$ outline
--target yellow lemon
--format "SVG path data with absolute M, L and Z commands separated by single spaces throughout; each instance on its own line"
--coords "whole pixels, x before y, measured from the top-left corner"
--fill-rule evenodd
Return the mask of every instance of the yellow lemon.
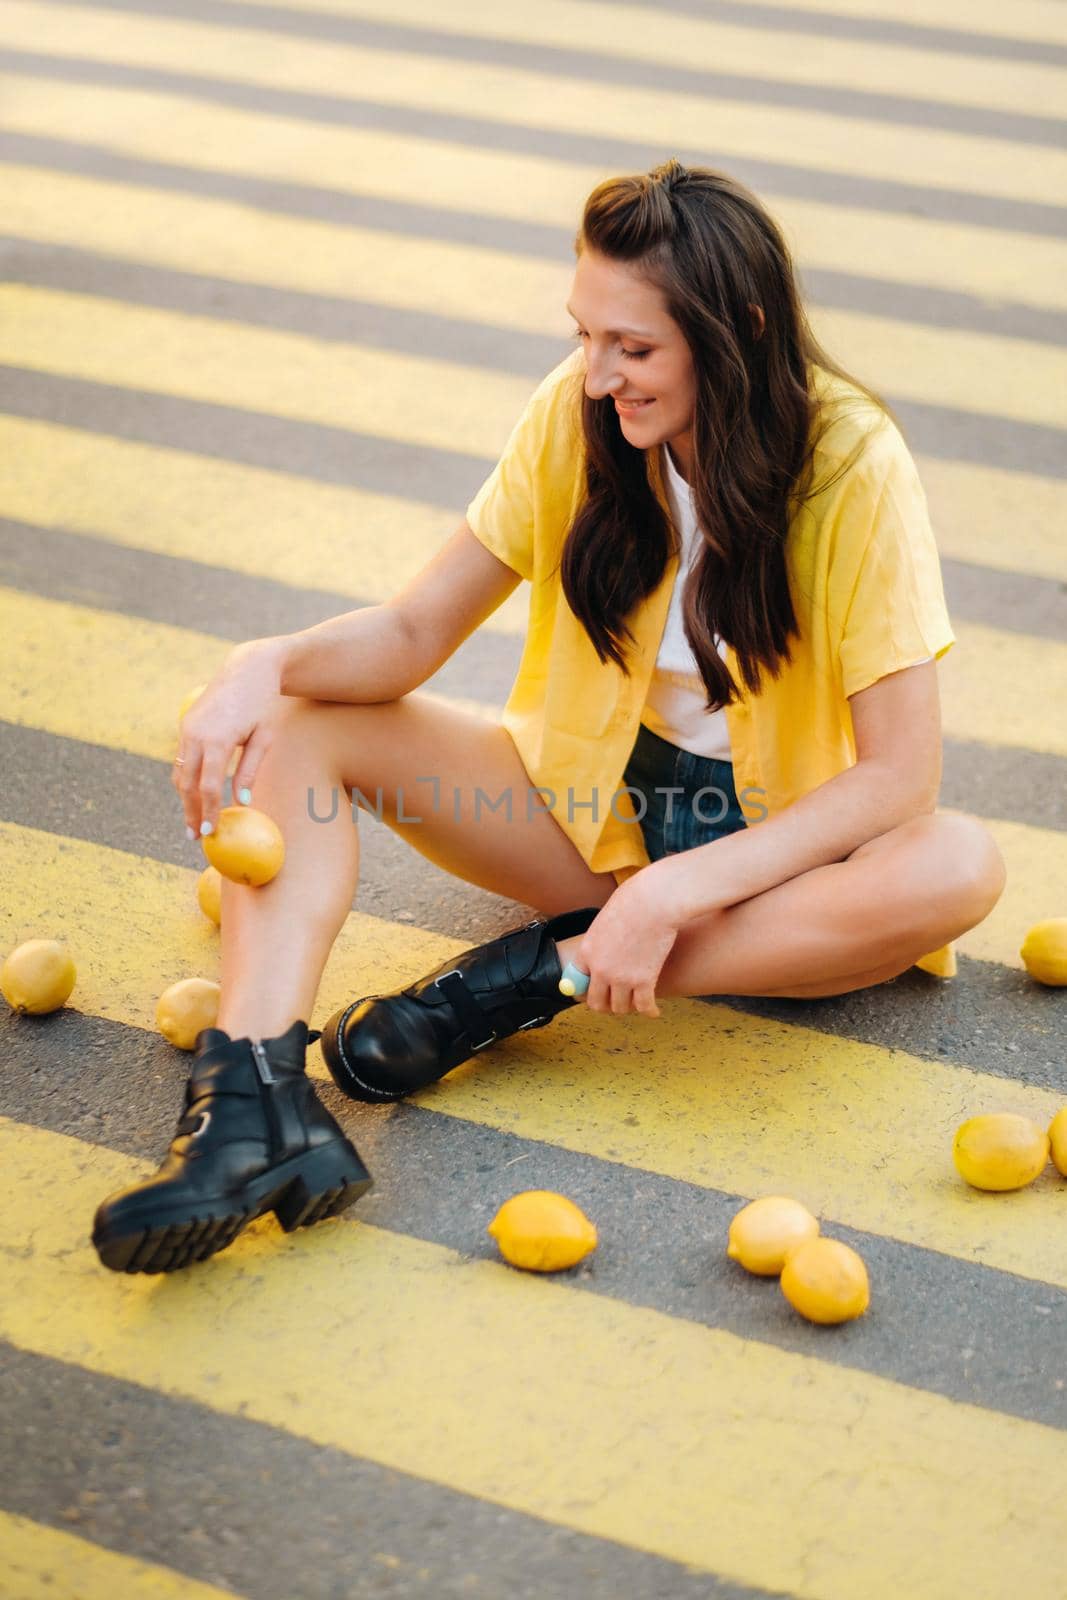
M 33 939 L 24 943 L 11 952 L 0 969 L 0 991 L 13 1009 L 23 1014 L 46 1014 L 63 1007 L 76 982 L 76 971 L 72 960 L 64 945 L 55 940 Z
M 994 1113 L 971 1117 L 956 1130 L 953 1146 L 953 1159 L 958 1171 L 972 1187 L 992 1191 L 1007 1191 L 1024 1187 L 1036 1178 L 1048 1162 L 1050 1150 L 1049 1138 L 1044 1129 L 1027 1117 L 1013 1113 Z
M 1067 916 L 1041 920 L 1028 930 L 1019 952 L 1030 976 L 1043 984 L 1053 986 L 1067 986 Z
M 204 851 L 209 861 L 223 876 L 241 884 L 259 886 L 271 881 L 282 867 L 285 852 L 283 836 L 276 823 L 265 813 L 252 807 L 237 805 L 222 809 L 214 832 L 202 840 Z
M 835 1324 L 854 1319 L 866 1311 L 870 1299 L 869 1280 L 863 1260 L 854 1250 L 840 1241 L 820 1236 L 806 1240 L 789 1253 L 781 1274 L 780 1283 L 783 1293 L 794 1309 L 811 1321 L 821 1324 Z
M 168 987 L 158 1000 L 156 1011 L 156 1025 L 163 1036 L 180 1050 L 194 1050 L 199 1031 L 216 1025 L 221 990 L 217 983 L 201 978 L 188 978 L 177 982 Z
M 193 704 L 197 701 L 207 686 L 205 682 L 192 689 L 184 696 L 179 708 L 178 718 L 179 724 Z
M 819 1222 L 801 1203 L 791 1198 L 778 1196 L 765 1196 L 750 1202 L 735 1215 L 729 1226 L 727 1256 L 756 1275 L 774 1276 L 780 1273 L 790 1250 L 819 1232 Z
M 574 1266 L 597 1246 L 597 1229 L 574 1203 L 560 1194 L 548 1191 L 534 1190 L 515 1194 L 501 1206 L 487 1230 L 497 1243 L 502 1255 L 510 1264 L 531 1271 L 551 1272 Z
M 1067 1176 L 1067 1107 L 1063 1107 L 1054 1117 L 1049 1127 L 1048 1132 L 1052 1161 L 1061 1175 Z
M 221 926 L 221 875 L 214 866 L 209 865 L 200 874 L 197 887 L 197 898 L 201 911 L 217 926 Z

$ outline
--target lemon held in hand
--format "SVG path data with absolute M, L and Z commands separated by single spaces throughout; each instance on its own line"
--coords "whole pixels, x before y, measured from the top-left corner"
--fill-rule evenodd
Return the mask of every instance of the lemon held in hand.
M 201 978 L 195 977 L 178 981 L 167 988 L 157 1002 L 156 1023 L 160 1033 L 171 1043 L 181 1050 L 194 1050 L 199 1031 L 215 1026 L 219 1008 L 220 984 Z
M 276 823 L 265 813 L 249 806 L 237 805 L 226 807 L 220 812 L 215 830 L 201 840 L 205 855 L 219 873 L 235 882 L 251 886 L 261 886 L 271 881 L 282 867 L 285 851 L 283 836 Z
M 755 1275 L 774 1276 L 781 1272 L 789 1252 L 803 1242 L 819 1233 L 819 1222 L 801 1203 L 791 1198 L 779 1196 L 765 1196 L 752 1201 L 741 1209 L 732 1219 L 729 1229 L 727 1255 Z
M 22 944 L 10 953 L 0 969 L 0 991 L 14 1010 L 24 1014 L 46 1014 L 62 1007 L 72 991 L 76 980 L 74 963 L 64 945 L 55 940 L 33 939 Z
M 1021 1188 L 1032 1182 L 1047 1165 L 1050 1151 L 1049 1137 L 1045 1130 L 1030 1119 L 1014 1113 L 994 1113 L 971 1117 L 956 1130 L 953 1147 L 953 1160 L 962 1177 L 974 1188 L 991 1191 L 1007 1191 Z
M 1020 955 L 1030 976 L 1037 981 L 1050 986 L 1067 986 L 1067 917 L 1048 918 L 1035 924 L 1028 930 L 1020 950 Z
M 863 1260 L 856 1252 L 842 1242 L 820 1236 L 806 1241 L 790 1252 L 781 1273 L 780 1286 L 786 1298 L 795 1310 L 812 1322 L 827 1325 L 841 1323 L 858 1317 L 866 1311 L 870 1299 L 869 1280 Z
M 496 1240 L 501 1253 L 510 1264 L 527 1270 L 546 1272 L 561 1270 L 575 1265 L 594 1249 L 597 1243 L 597 1229 L 574 1203 L 560 1194 L 548 1191 L 534 1190 L 515 1194 L 501 1206 L 486 1231 Z

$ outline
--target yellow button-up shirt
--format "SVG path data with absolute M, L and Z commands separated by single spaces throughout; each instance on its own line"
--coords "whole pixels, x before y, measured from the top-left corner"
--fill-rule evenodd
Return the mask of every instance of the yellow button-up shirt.
M 832 475 L 865 435 L 864 451 L 834 484 L 816 494 L 792 519 L 786 546 L 788 578 L 800 634 L 790 640 L 792 660 L 754 696 L 745 692 L 725 709 L 738 799 L 749 823 L 776 814 L 856 761 L 849 697 L 925 657 L 941 657 L 954 643 L 926 501 L 913 460 L 897 428 L 861 391 L 816 368 L 816 392 L 835 409 L 834 421 L 815 447 L 815 485 Z M 467 522 L 483 544 L 532 585 L 523 657 L 502 717 L 532 783 L 551 793 L 541 797 L 591 869 L 623 879 L 650 862 L 630 797 L 620 785 L 638 730 L 680 560 L 676 547 L 657 587 L 626 620 L 637 642 L 627 653 L 629 677 L 612 662 L 601 663 L 563 594 L 559 571 L 563 544 L 585 490 L 585 452 L 581 421 L 585 352 L 576 349 L 539 384 L 516 424 L 498 463 L 467 509 Z M 661 452 L 645 452 L 650 483 L 670 519 Z M 741 684 L 733 650 L 725 656 L 735 682 Z

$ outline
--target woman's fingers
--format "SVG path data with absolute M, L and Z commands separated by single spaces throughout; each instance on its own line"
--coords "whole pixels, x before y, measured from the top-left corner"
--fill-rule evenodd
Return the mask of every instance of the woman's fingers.
M 200 819 L 199 830 L 202 834 L 212 832 L 217 825 L 219 812 L 222 804 L 224 780 L 233 748 L 219 741 L 214 741 L 204 746 L 199 778 Z
M 202 750 L 199 744 L 183 738 L 172 769 L 172 781 L 180 796 L 187 829 L 194 835 L 198 834 L 201 818 L 199 784 Z
M 233 777 L 232 786 L 235 799 L 241 803 L 250 803 L 252 787 L 261 762 L 271 743 L 273 737 L 268 723 L 260 723 L 255 729 L 245 745 L 239 762 Z

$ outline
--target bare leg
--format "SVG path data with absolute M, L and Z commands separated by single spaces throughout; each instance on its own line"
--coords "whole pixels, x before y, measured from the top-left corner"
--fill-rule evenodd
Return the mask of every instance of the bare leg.
M 550 915 L 580 906 L 604 904 L 616 887 L 612 874 L 593 874 L 551 815 L 537 809 L 527 821 L 528 778 L 507 733 L 500 727 L 414 693 L 396 702 L 357 706 L 289 699 L 279 714 L 274 740 L 257 773 L 253 803 L 275 817 L 287 842 L 283 871 L 267 886 L 251 889 L 224 882 L 222 912 L 222 974 L 219 1025 L 233 1036 L 277 1036 L 298 1017 L 309 1021 L 325 962 L 354 900 L 359 871 L 359 830 L 351 818 L 349 794 L 357 786 L 372 805 L 381 786 L 383 819 L 428 859 L 461 878 Z M 492 797 L 513 790 L 513 822 L 476 799 L 475 787 Z M 308 809 L 309 788 L 317 815 L 329 815 L 333 790 L 338 790 L 338 816 L 331 822 L 316 822 Z M 436 813 L 431 807 L 430 777 L 439 778 L 444 802 Z M 419 823 L 398 822 L 398 815 L 422 817 Z
M 683 928 L 663 968 L 656 990 L 657 998 L 723 994 L 814 999 L 848 992 L 897 977 L 919 958 L 980 923 L 999 899 L 1005 880 L 1003 861 L 990 833 L 975 819 L 957 813 L 918 817 L 863 846 L 844 861 L 811 870 L 750 899 L 700 919 Z M 581 938 L 560 942 L 561 961 L 576 960 Z

